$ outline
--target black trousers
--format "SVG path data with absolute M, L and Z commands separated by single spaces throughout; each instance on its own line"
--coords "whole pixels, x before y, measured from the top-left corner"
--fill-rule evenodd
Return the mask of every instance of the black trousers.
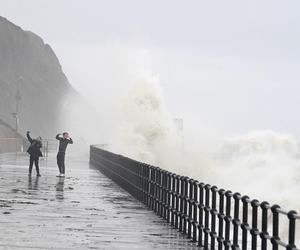
M 36 172 L 38 174 L 40 173 L 39 168 L 39 157 L 36 157 L 30 156 L 29 172 L 30 175 L 32 173 L 33 163 L 35 164 Z
M 57 157 L 57 166 L 58 164 L 59 171 L 61 174 L 65 174 L 65 153 L 63 152 L 58 152 Z

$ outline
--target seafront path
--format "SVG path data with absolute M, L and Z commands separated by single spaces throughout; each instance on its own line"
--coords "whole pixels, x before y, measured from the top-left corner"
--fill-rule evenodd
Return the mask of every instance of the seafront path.
M 20 249 L 24 250 L 31 249 L 81 249 L 140 249 L 144 250 L 153 249 L 178 249 L 193 250 L 199 248 L 175 229 L 170 226 L 113 182 L 98 171 L 89 166 L 88 155 L 67 155 L 66 178 L 56 178 L 57 171 L 55 154 L 50 154 L 47 159 L 42 159 L 40 163 L 42 177 L 36 177 L 34 171 L 32 177 L 28 177 L 28 156 L 23 154 L 0 155 L 0 249 Z

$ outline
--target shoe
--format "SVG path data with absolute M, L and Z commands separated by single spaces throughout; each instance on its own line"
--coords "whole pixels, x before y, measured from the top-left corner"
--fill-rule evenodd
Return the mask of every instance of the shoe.
M 57 177 L 61 177 L 62 174 L 58 174 L 58 175 L 55 176 Z
M 37 177 L 41 177 L 41 174 L 37 174 Z
M 61 177 L 65 177 L 65 174 L 61 174 L 60 178 Z

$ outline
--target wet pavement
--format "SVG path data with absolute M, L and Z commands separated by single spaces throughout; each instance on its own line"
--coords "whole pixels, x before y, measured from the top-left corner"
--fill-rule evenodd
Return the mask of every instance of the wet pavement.
M 32 177 L 28 177 L 27 157 L 11 155 L 0 155 L 0 249 L 89 249 L 181 249 L 194 250 L 199 249 L 181 234 L 167 224 L 153 213 L 110 180 L 94 169 L 89 168 L 88 157 L 79 157 L 67 156 L 66 178 L 56 178 L 57 170 L 55 159 L 55 155 L 50 155 L 47 160 L 41 160 L 41 171 L 42 177 L 37 178 L 34 171 Z

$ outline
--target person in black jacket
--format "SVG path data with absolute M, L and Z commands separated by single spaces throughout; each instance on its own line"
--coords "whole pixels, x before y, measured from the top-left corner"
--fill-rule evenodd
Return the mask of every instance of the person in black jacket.
M 40 136 L 35 139 L 32 139 L 28 130 L 26 134 L 26 135 L 30 143 L 30 145 L 27 151 L 29 153 L 30 157 L 29 172 L 29 176 L 31 176 L 33 164 L 34 163 L 35 165 L 37 176 L 40 177 L 39 162 L 39 157 L 41 157 L 43 156 L 41 151 L 42 145 L 41 138 Z
M 56 137 L 57 140 L 59 140 L 59 150 L 57 156 L 57 163 L 59 170 L 60 174 L 56 177 L 65 177 L 65 152 L 68 145 L 69 144 L 73 144 L 73 141 L 67 132 L 64 132 L 61 138 L 61 134 L 57 134 Z

